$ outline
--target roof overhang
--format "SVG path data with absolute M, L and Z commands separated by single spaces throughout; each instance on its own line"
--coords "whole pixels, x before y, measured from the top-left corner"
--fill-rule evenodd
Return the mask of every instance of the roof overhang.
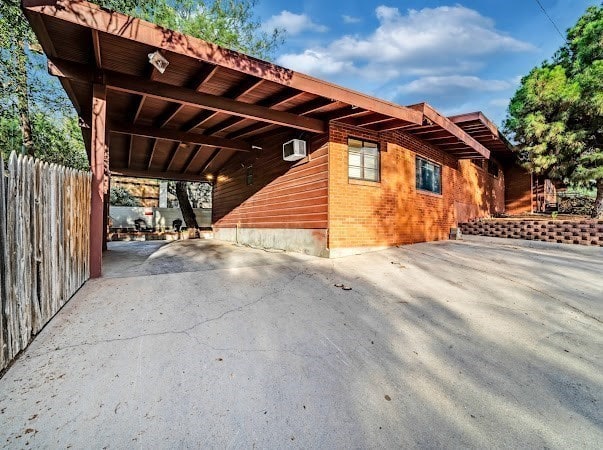
M 236 152 L 251 150 L 267 136 L 288 130 L 312 134 L 325 133 L 330 121 L 340 121 L 374 131 L 402 129 L 459 157 L 489 157 L 489 151 L 467 133 L 426 104 L 405 107 L 323 81 L 150 23 L 108 10 L 82 0 L 22 0 L 23 10 L 49 59 L 49 72 L 58 77 L 80 116 L 86 123 L 92 116 L 92 84 L 104 84 L 107 88 L 108 125 L 111 132 L 110 151 L 110 167 L 112 171 L 161 178 L 180 176 L 190 180 L 218 171 Z M 149 65 L 148 54 L 158 50 L 170 63 L 163 74 Z
M 450 121 L 454 123 L 477 141 L 490 150 L 494 155 L 504 159 L 510 158 L 514 156 L 514 147 L 500 132 L 496 125 L 489 120 L 483 113 L 478 111 L 449 117 Z

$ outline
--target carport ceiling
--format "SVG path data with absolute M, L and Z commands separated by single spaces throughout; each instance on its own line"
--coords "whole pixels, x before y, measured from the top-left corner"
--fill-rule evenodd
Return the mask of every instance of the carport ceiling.
M 49 60 L 49 69 L 61 82 L 78 112 L 86 123 L 91 119 L 92 83 L 107 85 L 107 125 L 110 130 L 110 168 L 112 172 L 141 176 L 194 179 L 216 171 L 236 152 L 249 150 L 266 136 L 284 130 L 298 130 L 310 133 L 327 132 L 328 121 L 356 117 L 369 112 L 381 119 L 393 119 L 406 125 L 422 123 L 423 117 L 420 112 L 361 94 L 191 37 L 78 0 L 22 0 L 22 6 Z M 149 63 L 149 54 L 158 51 L 170 62 L 163 75 Z M 378 123 L 370 120 L 366 125 Z

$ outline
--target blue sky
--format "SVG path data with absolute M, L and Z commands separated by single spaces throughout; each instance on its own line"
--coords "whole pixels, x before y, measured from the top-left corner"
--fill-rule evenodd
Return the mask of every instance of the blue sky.
M 284 66 L 404 105 L 426 101 L 446 115 L 481 110 L 499 126 L 504 118 L 507 105 L 521 77 L 550 56 L 564 43 L 535 0 L 504 0 L 427 1 L 408 0 L 404 1 L 366 0 L 353 2 L 341 0 L 260 0 L 257 11 L 267 30 L 275 26 L 287 29 L 286 42 L 275 54 L 275 61 Z M 596 1 L 578 0 L 540 0 L 562 32 L 574 24 L 588 6 L 600 3 Z

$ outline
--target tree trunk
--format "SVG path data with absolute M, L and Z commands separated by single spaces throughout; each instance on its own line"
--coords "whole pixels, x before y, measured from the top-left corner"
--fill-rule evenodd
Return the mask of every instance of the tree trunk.
M 598 179 L 596 185 L 597 189 L 597 193 L 592 218 L 603 219 L 603 179 Z
M 189 200 L 188 193 L 187 184 L 186 182 L 178 181 L 176 184 L 176 194 L 186 227 L 190 230 L 199 228 L 196 218 L 195 214 Z
M 29 112 L 28 97 L 28 83 L 27 60 L 27 56 L 25 52 L 25 44 L 22 40 L 17 43 L 16 50 L 16 62 L 17 76 L 16 85 L 17 103 L 19 114 L 20 126 L 22 134 L 24 153 L 31 156 L 35 156 L 35 150 Z

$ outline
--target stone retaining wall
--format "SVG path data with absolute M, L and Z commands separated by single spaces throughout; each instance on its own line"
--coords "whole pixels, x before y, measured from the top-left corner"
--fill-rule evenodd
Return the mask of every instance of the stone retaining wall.
M 572 221 L 554 221 L 530 220 L 512 221 L 490 220 L 481 220 L 459 224 L 463 234 L 517 239 L 536 240 L 559 243 L 586 245 L 603 246 L 603 221 L 592 220 Z

